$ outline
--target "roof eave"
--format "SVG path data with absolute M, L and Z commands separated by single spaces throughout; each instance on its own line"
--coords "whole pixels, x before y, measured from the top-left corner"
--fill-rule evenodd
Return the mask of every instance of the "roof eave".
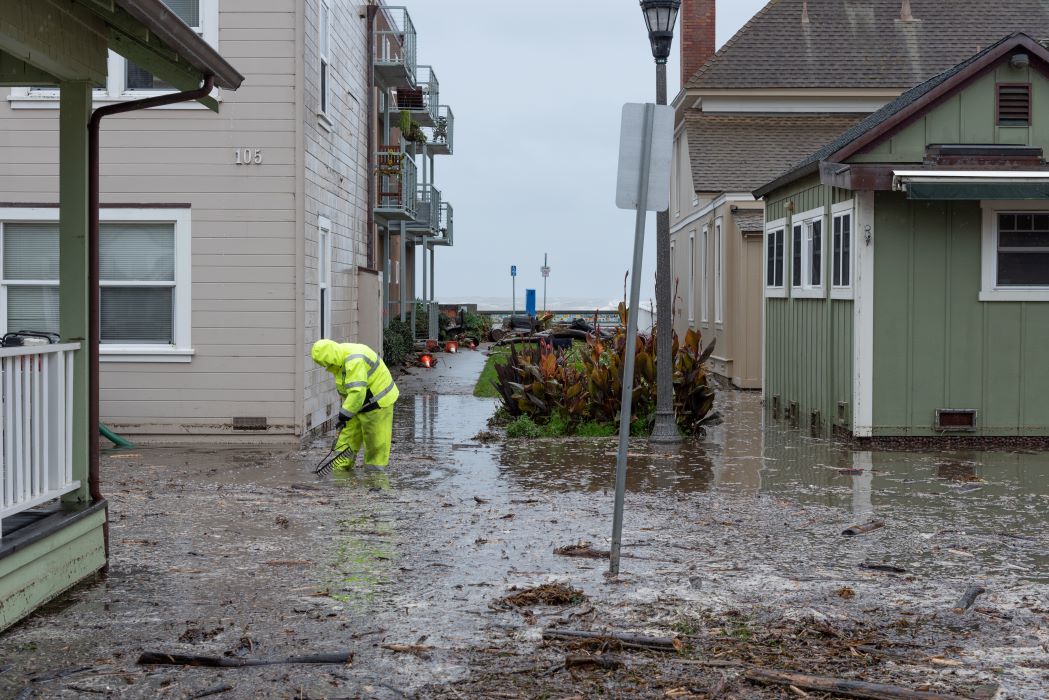
M 772 181 L 753 191 L 754 198 L 760 200 L 772 192 L 785 186 L 799 179 L 819 172 L 819 163 L 815 162 L 806 165 L 794 170 L 789 171 Z
M 233 90 L 238 89 L 245 78 L 209 44 L 192 29 L 183 22 L 160 0 L 115 0 L 115 3 L 151 32 L 166 45 L 186 59 L 188 64 L 205 75 L 212 75 L 217 87 Z

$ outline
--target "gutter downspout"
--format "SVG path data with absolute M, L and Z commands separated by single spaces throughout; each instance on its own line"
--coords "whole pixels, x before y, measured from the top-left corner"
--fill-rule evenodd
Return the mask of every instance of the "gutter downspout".
M 374 22 L 378 7 L 369 3 L 366 13 L 367 19 L 366 23 L 368 60 L 367 81 L 368 105 L 367 110 L 367 169 L 366 173 L 367 189 L 367 233 L 372 253 L 367 264 L 380 267 L 383 273 L 382 306 L 382 329 L 386 328 L 389 321 L 388 286 L 389 282 L 387 266 L 378 260 L 375 250 L 377 243 L 377 234 L 374 214 L 375 194 L 375 154 L 376 150 L 375 143 L 377 124 L 376 106 Z M 384 238 L 383 251 L 384 258 L 388 255 L 389 241 L 388 235 Z
M 89 123 L 89 168 L 88 293 L 89 330 L 88 337 L 89 394 L 89 492 L 93 503 L 103 501 L 100 484 L 99 445 L 100 404 L 99 377 L 100 309 L 99 263 L 100 195 L 100 127 L 102 118 L 116 114 L 201 99 L 210 95 L 214 86 L 214 76 L 206 75 L 202 86 L 198 89 L 153 97 L 101 107 L 93 111 Z M 104 526 L 105 554 L 107 562 L 109 558 L 108 514 Z

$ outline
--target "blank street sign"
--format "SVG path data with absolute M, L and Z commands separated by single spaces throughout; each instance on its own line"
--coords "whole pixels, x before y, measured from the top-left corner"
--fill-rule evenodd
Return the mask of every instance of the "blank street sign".
M 645 104 L 629 103 L 623 106 L 616 199 L 616 207 L 623 209 L 643 209 L 651 211 L 661 211 L 669 209 L 670 199 L 670 178 L 673 144 L 674 111 L 671 106 L 655 105 L 652 138 L 647 202 L 638 203 L 639 181 L 643 167 L 642 159 L 644 135 Z

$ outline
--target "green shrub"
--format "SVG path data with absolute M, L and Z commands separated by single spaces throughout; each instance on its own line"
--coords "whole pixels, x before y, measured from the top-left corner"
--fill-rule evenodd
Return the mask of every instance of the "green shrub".
M 576 436 L 585 437 L 608 437 L 615 436 L 619 430 L 614 423 L 602 423 L 591 421 L 578 425 L 574 432 Z
M 384 362 L 390 367 L 402 365 L 414 350 L 414 337 L 410 323 L 393 318 L 384 332 L 383 343 L 383 354 Z
M 507 425 L 507 438 L 538 438 L 543 436 L 543 431 L 529 416 L 519 416 Z

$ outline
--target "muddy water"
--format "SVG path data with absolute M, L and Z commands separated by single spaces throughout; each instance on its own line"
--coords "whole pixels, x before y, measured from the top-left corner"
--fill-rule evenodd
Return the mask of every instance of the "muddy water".
M 868 671 L 871 679 L 957 692 L 997 683 L 1002 697 L 1045 698 L 1049 599 L 1046 522 L 1048 458 L 1041 453 L 860 452 L 762 424 L 757 395 L 726 392 L 718 399 L 726 421 L 703 439 L 660 451 L 632 442 L 622 577 L 610 582 L 603 574 L 608 562 L 554 556 L 554 547 L 586 540 L 607 549 L 611 518 L 615 440 L 516 441 L 485 446 L 473 440 L 496 406 L 469 394 L 485 358 L 466 352 L 400 378 L 393 461 L 387 474 L 354 472 L 316 480 L 308 470 L 328 449 L 324 439 L 301 451 L 149 449 L 108 455 L 105 488 L 112 501 L 112 572 L 0 637 L 0 695 L 31 697 L 182 697 L 228 685 L 220 697 L 427 697 L 484 671 L 534 657 L 544 625 L 602 626 L 662 634 L 699 625 L 706 616 L 742 611 L 755 627 L 800 620 L 864 629 L 886 643 L 906 645 L 950 664 L 901 663 Z M 339 667 L 278 666 L 238 669 L 139 667 L 133 662 L 142 650 L 252 658 L 339 651 L 355 654 L 351 664 Z M 537 609 L 531 618 L 492 605 L 511 589 L 555 580 L 571 583 L 590 596 L 592 610 Z M 988 588 L 973 612 L 958 616 L 949 609 L 972 581 Z M 886 526 L 855 539 L 840 536 L 844 527 L 876 518 Z M 417 643 L 428 650 L 412 655 L 382 646 Z M 86 669 L 57 679 L 31 680 L 55 669 Z M 861 569 L 860 564 L 891 564 L 906 573 Z M 749 697 L 782 697 L 775 691 L 750 687 Z M 834 593 L 846 586 L 856 594 L 848 600 Z

